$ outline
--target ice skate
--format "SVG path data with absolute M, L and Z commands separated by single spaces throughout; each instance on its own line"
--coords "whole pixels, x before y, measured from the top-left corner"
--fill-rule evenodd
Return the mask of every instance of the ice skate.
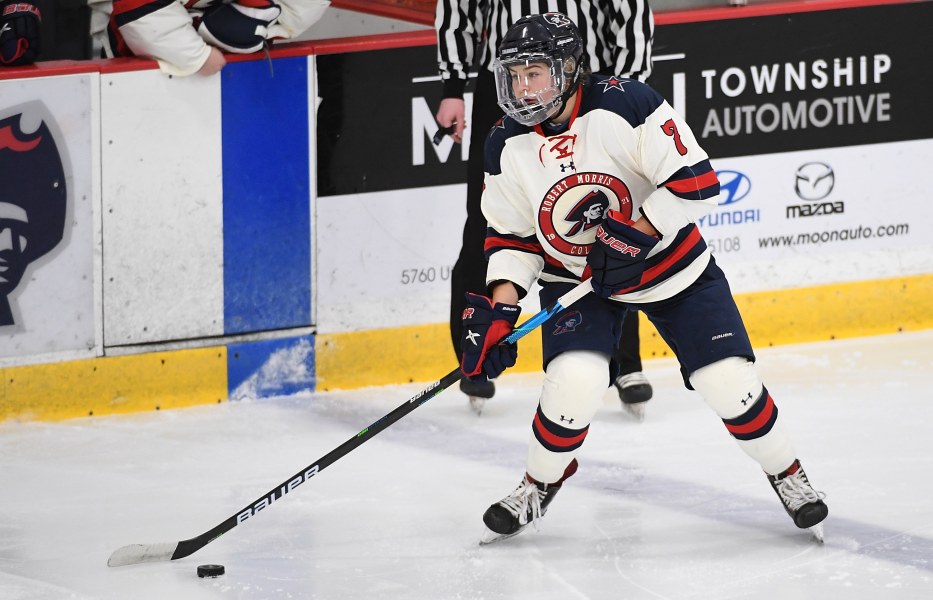
M 643 421 L 645 417 L 645 410 L 647 401 L 651 399 L 653 395 L 653 391 L 651 386 L 645 375 L 639 371 L 617 377 L 614 383 L 618 391 L 623 410 L 630 414 L 638 420 Z
M 513 537 L 545 515 L 548 507 L 566 479 L 576 472 L 578 464 L 575 458 L 566 469 L 561 479 L 554 484 L 544 484 L 533 480 L 526 474 L 517 488 L 510 494 L 487 509 L 483 516 L 483 521 L 487 529 L 479 543 L 485 545 Z
M 487 379 L 477 380 L 472 380 L 465 377 L 460 380 L 460 390 L 468 396 L 469 403 L 471 408 L 477 415 L 481 414 L 487 400 L 493 397 L 495 393 L 495 386 L 493 382 Z
M 797 527 L 803 529 L 808 529 L 821 544 L 824 540 L 822 522 L 828 516 L 828 508 L 823 501 L 825 494 L 813 489 L 798 459 L 783 473 L 776 476 L 768 475 L 768 479 L 777 494 Z
M 486 529 L 480 542 L 485 545 L 513 537 L 540 518 L 544 516 L 549 505 L 561 486 L 553 484 L 549 485 L 531 481 L 526 476 L 521 483 L 511 494 L 488 508 L 483 515 L 483 519 Z

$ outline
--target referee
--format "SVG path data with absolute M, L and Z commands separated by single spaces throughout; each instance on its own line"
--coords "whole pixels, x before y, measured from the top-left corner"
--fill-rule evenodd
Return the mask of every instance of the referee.
M 437 0 L 435 21 L 438 43 L 438 66 L 443 82 L 443 98 L 435 118 L 441 127 L 453 127 L 450 135 L 457 144 L 463 141 L 464 130 L 469 126 L 470 144 L 467 172 L 467 215 L 460 254 L 451 275 L 450 331 L 455 353 L 459 362 L 462 321 L 466 292 L 486 295 L 484 244 L 487 224 L 480 208 L 484 177 L 483 155 L 485 136 L 503 114 L 498 105 L 492 66 L 500 39 L 514 22 L 523 16 L 556 10 L 565 14 L 578 25 L 588 55 L 590 71 L 645 81 L 651 73 L 651 44 L 654 27 L 653 15 L 647 0 L 510 0 Z M 620 348 L 615 357 L 622 373 L 615 381 L 624 408 L 639 419 L 644 417 L 644 403 L 652 397 L 652 388 L 643 373 L 640 359 L 637 315 L 632 311 L 624 321 Z M 495 393 L 494 382 L 462 379 L 460 387 L 478 413 L 483 403 Z M 471 71 L 477 71 L 471 118 L 466 119 L 463 95 Z

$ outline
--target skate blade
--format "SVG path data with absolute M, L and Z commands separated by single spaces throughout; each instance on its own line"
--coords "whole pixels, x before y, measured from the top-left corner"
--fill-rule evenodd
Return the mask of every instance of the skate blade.
M 814 539 L 819 543 L 822 544 L 824 543 L 824 531 L 823 524 L 821 523 L 808 528 Z
M 488 545 L 508 539 L 515 536 L 519 533 L 524 530 L 524 526 L 514 533 L 508 534 L 500 534 L 493 531 L 487 527 L 484 527 L 484 530 L 479 542 L 479 545 Z
M 638 421 L 642 423 L 645 419 L 646 407 L 647 402 L 643 402 L 630 404 L 622 402 L 623 411 L 631 416 Z
M 486 401 L 486 399 L 484 398 L 473 396 L 468 396 L 470 407 L 478 416 L 482 414 Z

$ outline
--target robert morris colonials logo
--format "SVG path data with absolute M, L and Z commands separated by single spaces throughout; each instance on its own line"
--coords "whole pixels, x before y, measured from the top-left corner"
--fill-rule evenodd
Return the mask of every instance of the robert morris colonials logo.
M 556 321 L 552 335 L 558 335 L 569 332 L 573 332 L 578 326 L 582 324 L 583 320 L 582 314 L 578 311 L 573 311 L 563 315 Z
M 806 204 L 788 206 L 786 210 L 786 219 L 811 216 L 840 214 L 844 213 L 844 201 L 822 201 L 832 193 L 835 183 L 835 175 L 831 166 L 821 162 L 809 162 L 799 166 L 795 174 L 795 181 L 794 190 L 798 198 L 809 203 Z
M 595 232 L 608 210 L 616 210 L 629 220 L 632 214 L 632 201 L 630 191 L 623 181 L 617 177 L 601 173 L 581 172 L 562 178 L 548 189 L 541 201 L 538 211 L 538 228 L 543 240 L 559 252 L 573 256 L 586 256 L 595 238 Z
M 66 183 L 62 159 L 48 125 L 43 121 L 32 131 L 23 131 L 24 112 L 0 120 L 0 327 L 15 324 L 12 309 L 8 297 L 21 283 L 29 265 L 55 248 L 63 240 L 67 203 Z

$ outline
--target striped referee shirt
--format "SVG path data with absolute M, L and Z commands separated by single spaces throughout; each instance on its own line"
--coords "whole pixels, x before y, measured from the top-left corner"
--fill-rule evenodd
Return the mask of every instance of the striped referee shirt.
M 438 40 L 438 67 L 444 83 L 444 97 L 462 97 L 469 71 L 481 67 L 491 71 L 499 41 L 514 22 L 523 16 L 553 11 L 562 12 L 575 22 L 580 30 L 592 71 L 644 80 L 651 74 L 651 43 L 654 27 L 653 14 L 646 0 L 437 0 L 435 24 Z

